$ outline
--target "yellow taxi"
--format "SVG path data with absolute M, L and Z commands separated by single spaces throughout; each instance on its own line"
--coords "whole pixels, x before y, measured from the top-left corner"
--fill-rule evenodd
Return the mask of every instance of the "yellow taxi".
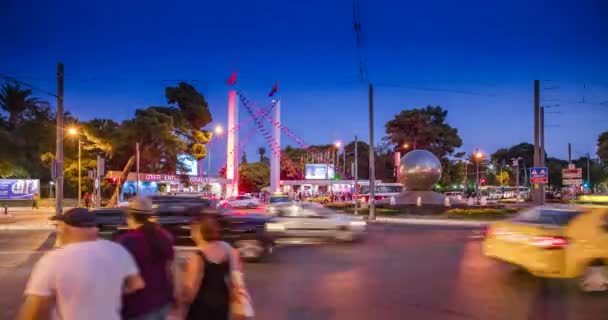
M 500 260 L 523 268 L 535 276 L 549 278 L 577 279 L 580 289 L 584 291 L 608 291 L 608 206 L 594 205 L 576 205 L 561 208 L 549 207 L 538 207 L 527 210 L 511 220 L 504 221 L 493 224 L 486 229 L 483 245 L 483 252 L 486 256 Z

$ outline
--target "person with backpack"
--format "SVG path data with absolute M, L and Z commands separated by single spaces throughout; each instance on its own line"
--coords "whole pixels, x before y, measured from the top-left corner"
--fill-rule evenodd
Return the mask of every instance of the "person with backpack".
M 130 230 L 124 234 L 117 237 L 116 241 L 121 244 L 131 253 L 135 260 L 146 285 L 145 289 L 124 296 L 122 313 L 123 319 L 142 320 L 164 320 L 169 313 L 174 302 L 172 273 L 170 272 L 174 258 L 173 239 L 170 233 L 157 224 L 149 221 L 153 214 L 152 202 L 147 198 L 133 200 L 126 211 L 127 224 Z
M 182 301 L 190 305 L 185 320 L 196 320 L 200 319 L 211 320 L 246 319 L 252 319 L 253 313 L 250 298 L 245 286 L 238 252 L 225 242 L 221 241 L 221 229 L 216 213 L 204 213 L 199 220 L 193 223 L 191 231 L 192 237 L 199 250 L 189 258 L 185 265 L 183 276 Z

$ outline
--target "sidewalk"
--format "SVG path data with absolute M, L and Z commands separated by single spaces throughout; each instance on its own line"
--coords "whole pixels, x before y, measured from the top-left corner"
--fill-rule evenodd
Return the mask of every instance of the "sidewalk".
M 0 231 L 13 230 L 47 230 L 51 231 L 56 229 L 54 226 L 49 224 L 49 218 L 54 215 L 54 208 L 50 208 L 46 210 L 43 208 L 37 210 L 33 210 L 30 208 L 24 208 L 28 210 L 21 210 L 9 211 L 9 213 L 6 217 L 3 212 L 0 215 Z

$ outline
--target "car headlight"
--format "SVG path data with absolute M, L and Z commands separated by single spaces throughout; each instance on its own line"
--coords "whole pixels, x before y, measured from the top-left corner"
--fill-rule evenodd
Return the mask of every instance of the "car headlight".
M 356 227 L 364 227 L 368 224 L 364 221 L 351 221 L 350 224 L 351 226 Z
M 279 223 L 276 223 L 270 222 L 265 224 L 266 231 L 273 232 L 280 232 L 285 231 L 285 227 L 283 224 Z

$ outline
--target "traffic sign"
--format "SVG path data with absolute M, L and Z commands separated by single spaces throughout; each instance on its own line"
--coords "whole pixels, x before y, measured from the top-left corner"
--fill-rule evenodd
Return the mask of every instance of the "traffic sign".
M 571 168 L 567 169 L 563 169 L 562 172 L 562 178 L 565 179 L 571 179 L 582 178 L 582 170 L 581 168 L 577 168 L 569 169 Z
M 581 179 L 563 179 L 562 182 L 563 185 L 571 186 L 574 185 L 581 185 L 583 184 L 583 180 Z
M 530 182 L 534 184 L 536 184 L 540 183 L 544 184 L 548 183 L 548 168 L 546 167 L 532 167 L 534 168 L 530 168 Z

